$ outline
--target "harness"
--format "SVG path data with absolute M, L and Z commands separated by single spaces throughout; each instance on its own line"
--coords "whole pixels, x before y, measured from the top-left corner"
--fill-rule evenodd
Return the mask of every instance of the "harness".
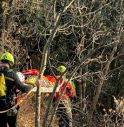
M 31 94 L 33 89 L 31 89 L 27 94 L 18 101 L 15 105 L 8 109 L 0 111 L 0 115 L 2 113 L 5 113 L 11 110 L 12 109 L 16 108 L 18 106 Z

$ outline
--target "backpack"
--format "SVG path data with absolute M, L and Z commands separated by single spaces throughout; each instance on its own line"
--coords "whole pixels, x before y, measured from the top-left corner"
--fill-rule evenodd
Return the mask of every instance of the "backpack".
M 0 97 L 5 96 L 6 96 L 6 88 L 5 77 L 3 73 L 0 73 Z

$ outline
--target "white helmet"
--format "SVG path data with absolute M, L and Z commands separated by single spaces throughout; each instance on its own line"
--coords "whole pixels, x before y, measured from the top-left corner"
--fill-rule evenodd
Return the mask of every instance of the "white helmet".
M 17 74 L 19 79 L 20 79 L 21 82 L 24 82 L 25 80 L 25 75 L 23 73 L 19 72 L 15 73 Z

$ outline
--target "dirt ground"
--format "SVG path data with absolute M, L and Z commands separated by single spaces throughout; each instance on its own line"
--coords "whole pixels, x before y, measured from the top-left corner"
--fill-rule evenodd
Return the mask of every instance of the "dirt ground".
M 35 126 L 34 122 L 35 118 L 35 95 L 34 94 L 30 94 L 32 95 L 28 95 L 30 96 L 25 99 L 27 100 L 24 100 L 20 106 L 20 108 L 18 113 L 18 117 L 17 124 L 18 122 L 18 127 L 34 127 Z M 58 121 L 54 120 L 51 127 L 59 127 L 57 126 L 57 122 Z M 45 111 L 45 110 L 43 107 L 41 110 L 41 120 L 42 122 L 43 114 Z

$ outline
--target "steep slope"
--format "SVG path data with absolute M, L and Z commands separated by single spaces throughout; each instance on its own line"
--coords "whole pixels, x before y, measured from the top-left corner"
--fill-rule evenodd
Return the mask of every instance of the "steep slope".
M 18 127 L 33 127 L 35 126 L 34 122 L 35 118 L 35 94 L 33 93 L 29 95 L 23 102 L 24 103 L 21 103 L 19 111 L 17 123 L 18 123 Z M 58 127 L 57 124 L 57 119 L 55 118 L 52 123 L 51 127 Z M 45 107 L 41 106 L 41 120 L 42 122 L 43 114 L 45 111 Z

